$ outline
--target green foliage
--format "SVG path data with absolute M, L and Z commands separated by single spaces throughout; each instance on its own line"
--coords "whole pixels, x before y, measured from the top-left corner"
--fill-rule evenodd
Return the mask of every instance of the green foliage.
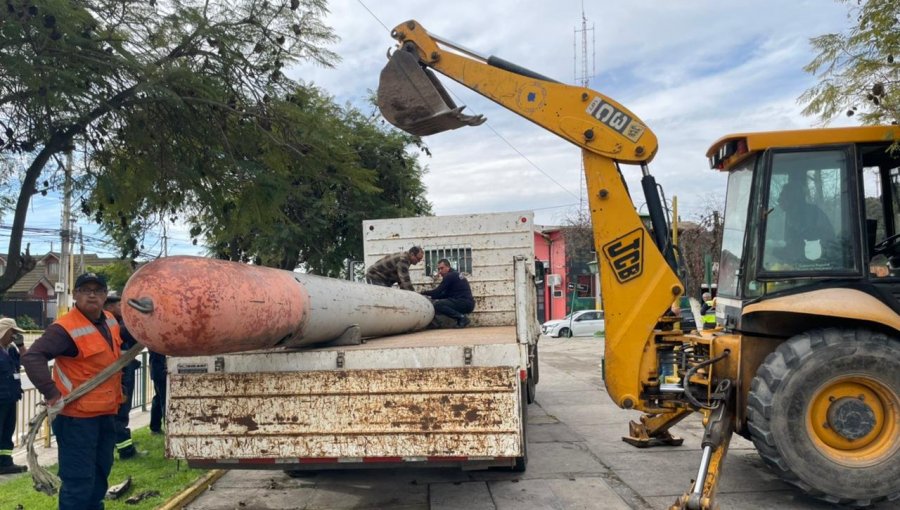
M 26 315 L 21 315 L 15 319 L 17 324 L 19 328 L 26 330 L 39 330 L 41 329 L 30 316 Z
M 110 510 L 149 510 L 160 507 L 167 500 L 188 487 L 205 473 L 205 470 L 190 469 L 174 460 L 165 458 L 165 436 L 150 434 L 146 427 L 133 431 L 133 438 L 140 449 L 150 452 L 147 456 L 122 461 L 116 460 L 109 478 L 110 485 L 115 485 L 125 480 L 128 476 L 132 476 L 132 489 L 118 500 L 105 502 L 105 509 Z M 33 489 L 30 474 L 26 473 L 0 483 L 0 508 L 49 509 L 58 507 L 58 498 L 48 496 Z M 147 498 L 136 504 L 127 504 L 126 499 L 148 491 L 157 491 L 159 495 Z M 57 466 L 52 466 L 49 471 L 57 473 Z
M 128 280 L 134 271 L 131 261 L 119 261 L 114 263 L 101 266 L 88 266 L 87 271 L 103 275 L 106 278 L 108 287 L 112 291 L 116 291 L 120 294 Z
M 301 265 L 308 271 L 331 276 L 339 275 L 347 258 L 362 259 L 361 223 L 363 219 L 419 215 L 430 212 L 421 178 L 424 171 L 406 148 L 419 140 L 394 130 L 386 130 L 352 107 L 338 107 L 329 96 L 314 87 L 297 85 L 287 94 L 268 97 L 263 107 L 269 113 L 264 128 L 229 117 L 213 117 L 210 123 L 161 125 L 156 112 L 147 110 L 145 124 L 159 126 L 150 137 L 141 129 L 127 135 L 131 152 L 100 151 L 97 156 L 104 159 L 104 171 L 98 173 L 94 194 L 82 207 L 93 213 L 104 229 L 125 248 L 123 255 L 133 254 L 140 246 L 140 237 L 161 214 L 190 224 L 195 243 L 200 238 L 216 257 L 293 270 Z M 202 147 L 189 147 L 170 158 L 159 157 L 170 149 L 166 141 L 177 135 L 168 131 L 213 131 Z
M 811 44 L 818 54 L 803 70 L 819 77 L 820 81 L 801 95 L 799 102 L 806 104 L 803 114 L 819 116 L 826 123 L 840 115 L 857 116 L 863 124 L 897 124 L 900 120 L 900 3 L 895 0 L 857 0 L 854 5 L 848 0 L 837 0 L 843 3 L 850 3 L 848 18 L 852 24 L 847 34 L 826 34 L 812 39 Z
M 283 112 L 268 99 L 287 96 L 297 85 L 282 74 L 284 66 L 303 60 L 329 66 L 338 56 L 320 47 L 336 38 L 320 20 L 326 11 L 325 0 L 262 0 L 147 2 L 111 0 L 49 1 L 11 0 L 1 9 L 0 26 L 0 159 L 15 156 L 26 161 L 24 173 L 16 177 L 21 184 L 16 203 L 6 272 L 0 278 L 0 292 L 10 287 L 33 263 L 32 257 L 20 255 L 22 231 L 31 195 L 56 181 L 44 169 L 66 151 L 79 150 L 76 158 L 86 166 L 78 181 L 80 195 L 95 188 L 98 178 L 110 170 L 142 174 L 147 186 L 118 195 L 108 193 L 111 185 L 96 190 L 94 197 L 130 200 L 115 211 L 112 220 L 129 226 L 116 240 L 127 256 L 136 254 L 141 232 L 158 222 L 163 211 L 148 206 L 168 198 L 175 209 L 197 216 L 205 211 L 189 208 L 217 197 L 223 203 L 244 184 L 264 173 L 259 161 L 245 158 L 261 140 L 276 147 L 289 145 L 273 127 Z M 107 201 L 85 201 L 83 210 L 102 222 L 107 221 Z M 148 200 L 144 193 L 152 191 L 161 195 Z M 303 147 L 294 147 L 296 156 L 303 156 Z

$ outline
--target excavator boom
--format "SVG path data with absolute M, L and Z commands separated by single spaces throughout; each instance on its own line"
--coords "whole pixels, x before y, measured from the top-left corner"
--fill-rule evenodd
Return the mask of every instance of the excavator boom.
M 656 136 L 636 115 L 614 100 L 590 89 L 563 84 L 495 57 L 485 57 L 441 37 L 430 34 L 415 21 L 407 21 L 394 28 L 391 35 L 401 43 L 382 72 L 378 92 L 378 104 L 385 118 L 397 127 L 412 134 L 424 136 L 468 125 L 480 125 L 484 117 L 463 115 L 444 88 L 427 68 L 437 71 L 592 153 L 623 163 L 646 164 L 654 157 L 658 145 Z
M 607 383 L 609 394 L 620 407 L 641 409 L 639 367 L 659 318 L 682 292 L 681 283 L 651 238 L 635 209 L 620 172 L 619 163 L 639 163 L 644 170 L 657 151 L 657 138 L 636 115 L 617 102 L 591 89 L 564 84 L 495 57 L 486 57 L 429 33 L 414 20 L 397 25 L 392 34 L 399 44 L 382 73 L 378 91 L 378 102 L 386 119 L 397 127 L 413 134 L 424 135 L 484 122 L 483 116 L 464 116 L 429 69 L 445 75 L 582 148 L 597 253 L 603 266 L 600 273 L 606 323 L 606 359 L 608 364 Z
M 587 88 L 563 84 L 496 57 L 486 57 L 428 32 L 414 20 L 399 24 L 391 33 L 399 44 L 381 75 L 377 101 L 385 118 L 399 129 L 422 136 L 485 122 L 481 115 L 465 115 L 430 71 L 435 70 L 574 144 L 581 147 L 606 320 L 604 374 L 607 393 L 621 408 L 645 411 L 639 423 L 632 422 L 629 436 L 622 438 L 635 446 L 678 445 L 681 440 L 669 434 L 669 428 L 693 411 L 702 411 L 710 419 L 716 409 L 719 413 L 709 423 L 700 470 L 694 488 L 678 501 L 673 508 L 712 509 L 719 467 L 727 450 L 733 416 L 726 391 L 713 391 L 712 363 L 731 364 L 730 351 L 720 352 L 710 338 L 685 337 L 675 323 L 678 319 L 663 316 L 683 293 L 657 187 L 647 166 L 657 152 L 657 137 L 635 114 L 609 97 Z M 649 232 L 636 211 L 621 172 L 621 164 L 639 165 L 643 175 L 642 186 L 653 224 L 653 235 Z M 699 399 L 691 395 L 691 385 L 706 387 Z M 690 359 L 694 369 L 678 362 Z

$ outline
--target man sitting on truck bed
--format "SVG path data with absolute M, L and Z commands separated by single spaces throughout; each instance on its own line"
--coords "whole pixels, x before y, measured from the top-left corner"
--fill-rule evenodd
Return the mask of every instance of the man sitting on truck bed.
M 397 283 L 400 289 L 409 290 L 414 290 L 410 280 L 409 271 L 409 267 L 418 263 L 424 258 L 424 252 L 420 246 L 414 246 L 405 252 L 399 252 L 387 255 L 368 268 L 366 272 L 366 279 L 368 283 L 381 286 L 390 287 Z
M 460 276 L 459 272 L 452 269 L 448 259 L 439 259 L 437 267 L 442 278 L 441 282 L 436 289 L 420 292 L 426 296 L 432 298 L 436 314 L 443 315 L 456 320 L 456 328 L 462 328 L 469 324 L 469 319 L 464 315 L 470 313 L 474 310 L 475 302 L 468 281 Z

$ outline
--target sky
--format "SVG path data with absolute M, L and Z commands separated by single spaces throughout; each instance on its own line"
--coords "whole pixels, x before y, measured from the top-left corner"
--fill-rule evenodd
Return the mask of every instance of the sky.
M 814 56 L 809 38 L 848 29 L 847 6 L 831 0 L 758 1 L 696 0 L 643 0 L 582 2 L 578 0 L 456 0 L 452 2 L 378 0 L 330 0 L 326 21 L 341 39 L 330 48 L 342 58 L 332 69 L 303 63 L 285 70 L 288 77 L 320 86 L 340 104 L 351 104 L 366 112 L 389 48 L 395 46 L 389 29 L 409 19 L 416 19 L 426 30 L 484 55 L 495 55 L 562 82 L 573 84 L 584 74 L 590 76 L 590 88 L 616 100 L 637 115 L 659 138 L 659 152 L 649 166 L 668 199 L 676 198 L 681 219 L 696 219 L 715 203 L 724 203 L 725 175 L 710 170 L 704 153 L 715 140 L 730 133 L 806 128 L 821 125 L 817 118 L 803 116 L 797 98 L 817 80 L 802 69 Z M 579 148 L 442 76 L 444 85 L 467 112 L 486 115 L 488 123 L 426 137 L 432 157 L 422 155 L 428 199 L 437 215 L 534 210 L 536 224 L 561 225 L 576 215 L 584 197 Z M 30 232 L 32 253 L 46 251 L 60 220 L 58 197 L 35 197 L 26 227 L 48 230 L 52 233 Z M 169 254 L 200 254 L 183 228 L 173 224 L 167 230 Z M 112 253 L 83 217 L 75 224 L 85 230 L 87 252 Z M 638 166 L 622 167 L 637 208 L 643 205 Z M 582 11 L 586 20 L 588 70 L 583 74 L 580 66 Z M 149 255 L 162 253 L 162 241 L 150 239 L 143 249 Z M 0 231 L 0 247 L 8 244 L 8 228 Z M 831 125 L 848 124 L 844 118 Z

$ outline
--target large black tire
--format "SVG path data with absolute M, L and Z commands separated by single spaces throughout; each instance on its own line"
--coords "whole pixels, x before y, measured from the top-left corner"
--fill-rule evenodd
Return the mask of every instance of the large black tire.
M 865 330 L 826 329 L 812 331 L 792 337 L 767 357 L 752 382 L 748 402 L 748 426 L 753 442 L 764 461 L 784 480 L 825 501 L 862 507 L 883 500 L 900 498 L 900 341 L 880 333 Z
M 559 333 L 559 337 L 564 338 L 570 338 L 572 337 L 572 333 L 570 329 L 568 328 L 562 328 Z

